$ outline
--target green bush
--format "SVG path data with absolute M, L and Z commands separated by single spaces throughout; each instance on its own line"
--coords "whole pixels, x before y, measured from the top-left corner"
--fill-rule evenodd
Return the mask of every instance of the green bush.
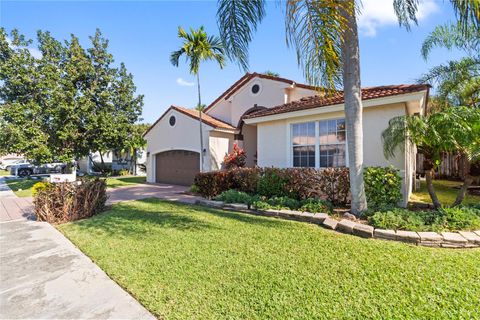
M 267 198 L 276 197 L 288 196 L 289 195 L 285 188 L 285 187 L 289 180 L 289 177 L 285 169 L 271 168 L 265 168 L 263 173 L 258 181 L 257 187 L 257 191 L 259 195 L 267 197 Z
M 32 187 L 32 195 L 35 196 L 39 191 L 44 190 L 47 188 L 49 183 L 47 182 L 36 182 Z
M 215 198 L 215 200 L 224 201 L 222 202 L 229 203 L 241 203 L 245 204 L 250 205 L 255 201 L 256 197 L 250 195 L 244 192 L 239 191 L 235 190 L 228 190 L 223 192 Z
M 369 208 L 375 209 L 387 206 L 396 206 L 402 198 L 401 187 L 402 180 L 396 169 L 392 167 L 367 167 L 364 171 L 365 192 L 366 192 L 367 201 Z
M 329 202 L 324 200 L 318 199 L 314 199 L 310 198 L 312 199 L 306 199 L 302 201 L 301 202 L 301 206 L 299 210 L 304 212 L 319 213 L 331 213 L 333 208 L 332 204 Z
M 120 176 L 126 176 L 130 175 L 130 171 L 126 169 L 120 169 L 122 170 L 118 170 L 120 171 L 118 172 Z
M 480 226 L 480 210 L 473 207 L 457 207 L 453 208 L 445 208 L 438 211 L 412 211 L 405 209 L 397 208 L 386 211 L 379 211 L 372 214 L 368 219 L 369 223 L 375 227 L 385 229 L 420 231 L 447 231 L 470 230 L 477 230 Z

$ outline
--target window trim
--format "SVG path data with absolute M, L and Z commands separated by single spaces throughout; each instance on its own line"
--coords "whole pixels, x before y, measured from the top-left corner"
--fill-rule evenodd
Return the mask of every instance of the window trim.
M 320 121 L 339 120 L 345 120 L 345 116 L 334 116 L 336 117 L 320 118 L 316 118 L 309 120 L 303 119 L 305 120 L 289 121 L 286 124 L 287 128 L 286 132 L 287 140 L 287 166 L 294 169 L 293 152 L 293 125 L 314 122 L 315 126 L 315 169 L 321 169 L 332 168 L 330 167 L 320 167 L 320 145 L 327 145 L 325 144 L 320 144 Z M 349 159 L 348 144 L 347 129 L 345 126 L 345 167 L 348 167 Z M 342 144 L 341 142 L 336 144 Z

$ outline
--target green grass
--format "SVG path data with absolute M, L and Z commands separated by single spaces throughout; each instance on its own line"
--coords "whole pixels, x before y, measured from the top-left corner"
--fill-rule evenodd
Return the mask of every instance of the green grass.
M 6 181 L 10 188 L 14 191 L 17 196 L 22 197 L 32 197 L 32 186 L 37 182 L 41 180 L 14 179 L 10 179 Z M 146 179 L 145 177 L 137 176 L 132 176 L 128 177 L 114 177 L 106 179 L 108 188 L 114 188 L 124 186 L 134 185 L 136 184 L 145 183 Z
M 0 176 L 8 176 L 10 175 L 10 171 L 5 170 L 1 170 L 0 168 Z
M 146 177 L 144 176 L 129 176 L 125 177 L 111 177 L 107 178 L 107 187 L 112 188 L 127 186 L 144 183 L 146 182 Z
M 13 192 L 19 197 L 31 197 L 32 195 L 32 189 L 33 185 L 41 180 L 16 179 L 9 179 L 5 181 Z
M 115 204 L 111 210 L 89 219 L 57 226 L 60 230 L 115 280 L 158 317 L 169 319 L 410 319 L 471 319 L 478 317 L 480 289 L 480 250 L 458 250 L 417 247 L 401 243 L 359 238 L 330 231 L 314 225 L 161 201 L 154 199 Z
M 449 206 L 454 202 L 456 197 L 459 190 L 453 187 L 459 186 L 463 183 L 458 181 L 438 180 L 434 180 L 433 182 L 435 190 L 440 202 L 444 205 Z M 413 193 L 409 201 L 416 202 L 431 203 L 431 199 L 426 188 L 426 184 L 425 181 L 421 181 L 421 187 L 419 191 Z M 480 203 L 480 196 L 473 195 L 467 194 L 462 204 L 476 204 Z

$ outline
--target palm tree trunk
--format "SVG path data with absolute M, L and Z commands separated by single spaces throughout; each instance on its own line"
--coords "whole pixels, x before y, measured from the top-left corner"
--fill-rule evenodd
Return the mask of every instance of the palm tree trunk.
M 197 79 L 198 97 L 198 101 L 199 119 L 200 139 L 200 172 L 203 172 L 204 161 L 203 154 L 204 147 L 203 144 L 203 130 L 202 117 L 202 113 L 200 87 L 200 82 L 199 73 L 197 70 Z
M 434 208 L 437 209 L 441 208 L 441 205 L 435 192 L 433 184 L 433 176 L 434 170 L 433 168 L 425 171 L 426 183 L 427 189 L 432 201 Z
M 367 204 L 364 186 L 363 171 L 363 135 L 362 114 L 363 108 L 361 95 L 360 64 L 358 34 L 355 12 L 350 12 L 342 11 L 347 22 L 347 27 L 344 32 L 343 46 L 342 51 L 343 59 L 343 77 L 347 142 L 351 197 L 351 210 L 353 214 L 360 215 L 363 211 L 367 210 Z

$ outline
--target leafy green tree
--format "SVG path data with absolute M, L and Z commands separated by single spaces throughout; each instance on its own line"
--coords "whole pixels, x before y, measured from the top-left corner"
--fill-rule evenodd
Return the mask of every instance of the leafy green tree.
M 27 48 L 32 42 L 16 31 L 12 30 L 9 42 L 5 29 L 0 29 L 0 36 L 0 106 L 0 152 L 24 154 L 27 158 L 40 162 L 59 160 L 66 162 L 89 155 L 91 152 L 125 148 L 129 141 L 131 129 L 139 119 L 143 104 L 143 96 L 136 96 L 132 77 L 122 63 L 119 68 L 113 67 L 113 57 L 108 52 L 108 41 L 104 39 L 99 30 L 91 39 L 93 47 L 86 50 L 80 45 L 78 38 L 72 35 L 69 40 L 62 43 L 54 39 L 49 32 L 37 32 L 37 43 L 42 57 L 34 58 Z
M 425 170 L 427 188 L 433 204 L 436 209 L 440 208 L 441 206 L 432 183 L 435 171 L 441 163 L 443 153 L 456 151 L 460 151 L 465 154 L 473 161 L 480 156 L 479 148 L 480 142 L 480 109 L 464 107 L 451 107 L 444 110 L 424 116 L 401 116 L 390 119 L 388 128 L 382 133 L 383 146 L 384 153 L 387 158 L 393 157 L 399 149 L 404 149 L 407 143 L 416 145 L 425 158 L 423 166 Z M 465 183 L 466 187 L 461 189 L 456 201 L 451 205 L 456 205 L 460 204 L 471 181 L 469 180 Z
M 449 49 L 456 48 L 464 52 L 466 56 L 458 60 L 450 60 L 443 64 L 436 66 L 431 69 L 419 79 L 419 82 L 435 85 L 438 103 L 442 106 L 455 105 L 473 106 L 480 107 L 480 27 L 473 25 L 469 25 L 465 27 L 459 24 L 448 24 L 437 26 L 427 37 L 423 43 L 421 53 L 425 60 L 427 60 L 432 50 L 441 47 Z
M 268 70 L 264 72 L 264 74 L 269 76 L 278 77 L 280 76 L 279 73 L 269 70 Z
M 219 38 L 215 36 L 208 36 L 202 25 L 197 31 L 190 27 L 190 33 L 188 33 L 181 27 L 178 28 L 178 36 L 182 41 L 181 48 L 171 53 L 170 61 L 174 66 L 178 67 L 180 57 L 185 56 L 185 57 L 189 64 L 190 73 L 196 76 L 197 80 L 198 100 L 197 106 L 196 108 L 199 112 L 200 142 L 200 171 L 203 172 L 204 162 L 204 157 L 203 152 L 204 148 L 203 143 L 202 104 L 201 100 L 200 79 L 199 69 L 202 62 L 210 60 L 216 61 L 222 70 L 225 62 L 222 43 Z
M 350 0 L 341 1 L 335 0 L 286 0 L 286 20 L 287 44 L 292 45 L 296 48 L 298 63 L 302 68 L 308 82 L 314 85 L 334 89 L 338 86 L 343 86 L 344 93 L 347 137 L 348 143 L 350 182 L 352 201 L 351 209 L 353 213 L 358 214 L 367 209 L 363 178 L 363 147 L 362 106 L 360 76 L 360 64 L 358 34 L 356 15 L 361 6 L 360 1 Z M 259 24 L 265 16 L 265 0 L 219 0 L 217 16 L 221 36 L 228 57 L 237 60 L 244 69 L 248 69 L 248 47 Z M 480 5 L 478 0 L 452 0 L 451 2 L 461 25 L 480 25 Z M 416 15 L 418 8 L 418 0 L 393 0 L 394 9 L 401 25 L 409 29 L 411 22 L 417 23 Z

